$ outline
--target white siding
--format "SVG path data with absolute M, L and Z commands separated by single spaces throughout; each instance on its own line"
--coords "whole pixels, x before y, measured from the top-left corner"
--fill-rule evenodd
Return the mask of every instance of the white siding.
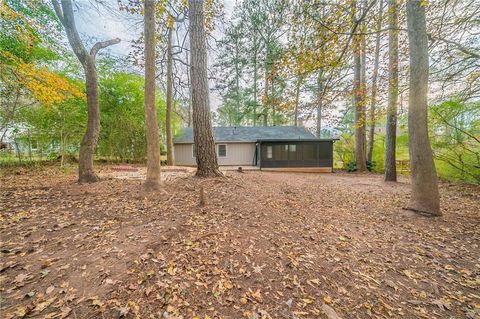
M 238 165 L 249 166 L 253 165 L 254 158 L 255 154 L 255 143 L 224 143 L 220 142 L 216 144 L 227 144 L 227 152 L 226 157 L 218 157 L 217 155 L 219 165 L 234 166 Z M 192 151 L 192 144 L 174 144 L 174 154 L 175 164 L 181 166 L 196 166 L 196 160 L 193 156 Z M 217 153 L 219 151 L 216 149 Z

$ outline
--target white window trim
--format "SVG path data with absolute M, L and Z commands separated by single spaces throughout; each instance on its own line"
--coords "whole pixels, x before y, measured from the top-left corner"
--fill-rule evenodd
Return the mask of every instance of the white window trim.
M 225 159 L 223 158 L 228 158 L 228 144 L 224 143 L 220 143 L 215 145 L 216 153 L 217 157 L 220 158 Z M 219 145 L 225 145 L 226 152 L 226 156 L 219 156 Z M 191 145 L 191 150 L 192 158 L 196 158 L 194 151 L 195 144 L 193 142 Z
M 217 157 L 223 159 L 228 158 L 228 144 L 224 143 L 218 143 L 220 144 L 216 144 Z M 219 153 L 219 146 L 221 145 L 225 145 L 225 156 L 220 156 Z

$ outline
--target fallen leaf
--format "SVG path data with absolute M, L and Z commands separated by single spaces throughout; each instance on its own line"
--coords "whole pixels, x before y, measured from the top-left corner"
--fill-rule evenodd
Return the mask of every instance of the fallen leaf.
M 326 315 L 328 319 L 341 319 L 336 312 L 332 307 L 326 304 L 323 304 L 321 308 L 321 309 L 325 315 Z
M 51 286 L 49 286 L 46 290 L 46 294 L 49 294 L 53 292 L 55 288 L 52 284 Z
M 263 299 L 261 294 L 260 289 L 259 289 L 254 292 L 250 290 L 250 293 L 253 298 L 259 302 L 263 302 Z
M 15 282 L 18 283 L 23 283 L 23 281 L 29 277 L 27 274 L 26 274 L 20 273 L 22 274 L 18 274 L 15 278 Z

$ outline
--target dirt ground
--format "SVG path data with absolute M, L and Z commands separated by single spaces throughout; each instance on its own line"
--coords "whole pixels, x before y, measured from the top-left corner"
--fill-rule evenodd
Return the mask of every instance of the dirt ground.
M 226 178 L 202 180 L 186 175 L 168 179 L 161 192 L 149 194 L 143 192 L 140 180 L 110 178 L 91 185 L 77 185 L 73 173 L 65 174 L 52 168 L 33 172 L 22 171 L 0 177 L 1 247 L 0 283 L 2 318 L 230 318 L 480 318 L 480 187 L 441 183 L 443 218 L 420 217 L 404 211 L 409 195 L 408 179 L 397 183 L 384 183 L 380 175 L 279 173 L 252 171 L 243 173 L 229 172 Z M 205 189 L 206 206 L 198 207 L 201 185 Z

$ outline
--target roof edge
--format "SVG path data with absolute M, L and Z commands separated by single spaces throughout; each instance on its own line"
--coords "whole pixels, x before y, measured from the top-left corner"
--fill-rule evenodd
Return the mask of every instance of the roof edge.
M 338 138 L 311 138 L 307 139 L 305 138 L 301 138 L 299 139 L 258 139 L 257 142 L 286 142 L 291 141 L 295 142 L 310 141 L 335 141 L 340 139 Z
M 338 138 L 322 138 L 318 139 L 318 138 L 305 139 L 299 138 L 301 139 L 259 139 L 255 140 L 235 141 L 224 140 L 220 141 L 214 141 L 215 144 L 227 143 L 234 144 L 250 143 L 265 142 L 302 142 L 307 141 L 314 142 L 316 141 L 321 142 L 336 141 L 340 139 Z M 175 142 L 175 141 L 172 143 L 177 144 L 194 144 L 194 141 L 185 141 Z

